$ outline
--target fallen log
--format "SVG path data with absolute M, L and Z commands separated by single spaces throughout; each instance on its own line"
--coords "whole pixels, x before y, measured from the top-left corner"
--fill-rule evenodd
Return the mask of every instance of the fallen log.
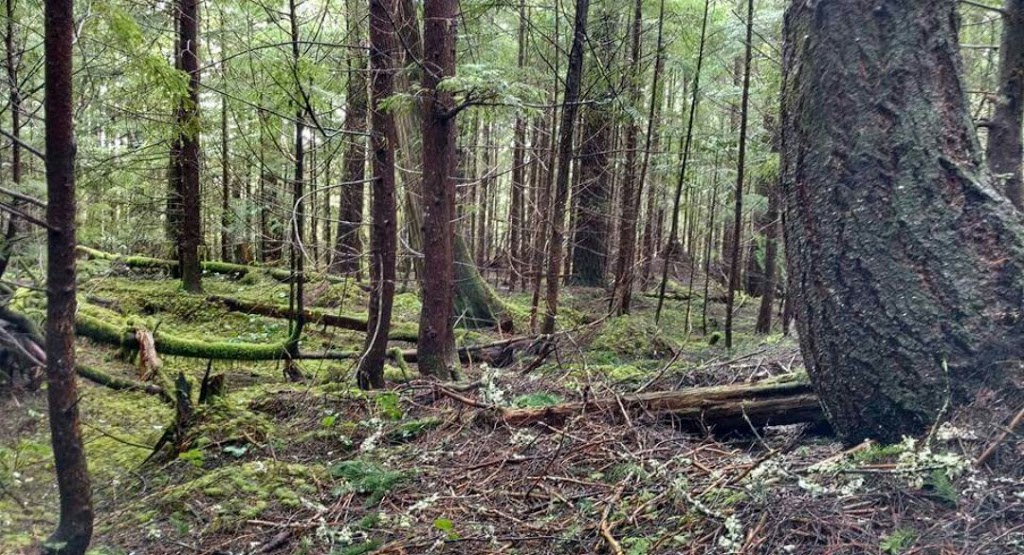
M 207 301 L 219 304 L 229 311 L 275 318 L 294 320 L 297 315 L 297 311 L 286 306 L 261 303 L 218 295 L 208 295 Z M 321 325 L 354 331 L 367 332 L 367 322 L 365 318 L 326 313 L 321 311 L 306 309 L 303 313 L 308 324 L 314 326 Z M 413 330 L 392 328 L 389 334 L 389 339 L 408 342 L 418 342 L 418 330 Z
M 136 255 L 123 255 L 105 252 L 79 245 L 76 248 L 79 253 L 90 259 L 103 260 L 120 263 L 130 268 L 145 269 L 158 269 L 170 271 L 176 268 L 178 264 L 177 260 L 162 259 Z M 252 272 L 262 272 L 279 281 L 288 282 L 292 277 L 291 271 L 285 269 L 259 266 L 250 266 L 217 261 L 202 261 L 201 266 L 203 272 L 226 275 L 243 276 Z M 332 283 L 343 283 L 346 278 L 324 274 L 307 274 L 309 281 L 325 280 Z
M 500 420 L 512 426 L 521 427 L 543 423 L 556 426 L 573 416 L 585 413 L 600 413 L 625 411 L 648 413 L 664 416 L 681 426 L 689 429 L 723 431 L 745 431 L 770 425 L 783 425 L 803 423 L 825 424 L 825 416 L 818 399 L 805 376 L 784 382 L 776 381 L 697 388 L 675 391 L 654 392 L 537 408 L 503 409 L 498 416 Z
M 298 360 L 350 360 L 359 358 L 363 354 L 359 351 L 346 351 L 300 352 L 298 357 L 289 357 L 287 341 L 263 344 L 219 341 L 210 342 L 184 338 L 161 332 L 153 332 L 153 345 L 156 352 L 162 355 L 213 360 L 264 361 L 287 360 L 291 358 Z M 497 367 L 507 366 L 514 361 L 514 355 L 517 350 L 529 348 L 543 339 L 528 337 L 517 337 L 496 342 L 459 348 L 457 353 L 463 362 L 485 363 Z M 134 330 L 127 329 L 80 312 L 76 317 L 76 334 L 97 342 L 136 351 L 140 349 L 140 343 Z M 400 357 L 405 362 L 416 363 L 418 355 L 416 349 L 404 350 L 396 349 L 388 352 L 389 359 L 396 360 Z
M 94 367 L 83 365 L 76 365 L 76 372 L 79 376 L 92 382 L 115 390 L 124 391 L 137 391 L 157 396 L 166 402 L 171 404 L 175 403 L 173 397 L 169 395 L 165 389 L 157 385 L 150 383 L 145 383 L 118 377 L 108 374 Z

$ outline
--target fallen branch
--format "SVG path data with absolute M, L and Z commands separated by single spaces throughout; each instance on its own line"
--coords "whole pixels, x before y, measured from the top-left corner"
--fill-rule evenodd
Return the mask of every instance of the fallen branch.
M 173 404 L 174 400 L 165 389 L 155 384 L 139 382 L 134 380 L 117 377 L 106 373 L 94 367 L 83 365 L 76 365 L 76 371 L 79 376 L 97 384 L 116 390 L 125 391 L 136 391 L 158 396 L 164 401 Z
M 526 426 L 543 423 L 558 424 L 571 416 L 587 412 L 601 413 L 620 410 L 619 402 L 627 410 L 665 415 L 684 427 L 702 430 L 709 428 L 720 430 L 748 430 L 751 426 L 782 425 L 802 423 L 825 423 L 825 417 L 818 400 L 805 378 L 780 383 L 776 381 L 646 393 L 538 408 L 506 409 L 499 415 L 502 421 L 512 426 Z
M 297 316 L 297 311 L 286 306 L 261 303 L 217 295 L 209 295 L 207 301 L 219 304 L 230 311 L 275 318 L 295 320 Z M 365 318 L 332 314 L 314 310 L 306 309 L 303 314 L 308 324 L 315 326 L 320 325 L 339 328 L 354 331 L 367 332 L 367 322 Z M 418 330 L 392 329 L 389 333 L 389 339 L 410 342 L 418 342 Z
M 90 259 L 103 260 L 120 263 L 130 268 L 145 269 L 158 269 L 170 271 L 178 267 L 178 262 L 173 260 L 134 255 L 123 255 L 105 252 L 79 245 L 77 251 Z M 287 269 L 258 266 L 250 266 L 217 261 L 202 261 L 201 266 L 203 272 L 228 275 L 243 276 L 253 272 L 262 272 L 279 281 L 287 282 L 292 279 L 292 273 Z M 324 274 L 306 274 L 310 281 L 325 280 L 332 283 L 343 283 L 346 278 Z

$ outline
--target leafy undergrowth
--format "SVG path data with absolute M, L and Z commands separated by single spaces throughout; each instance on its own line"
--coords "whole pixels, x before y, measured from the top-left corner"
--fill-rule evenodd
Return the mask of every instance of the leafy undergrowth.
M 416 368 L 388 367 L 389 390 L 368 393 L 353 389 L 350 365 L 307 364 L 305 383 L 286 384 L 276 363 L 216 363 L 213 370 L 227 375 L 227 396 L 201 407 L 185 441 L 143 463 L 172 417 L 172 410 L 151 395 L 117 392 L 87 383 L 83 384 L 83 427 L 96 494 L 97 526 L 93 554 L 262 553 L 299 554 L 422 553 L 620 553 L 632 555 L 681 553 L 848 554 L 971 553 L 1024 553 L 1024 484 L 1016 473 L 997 475 L 973 468 L 973 457 L 990 442 L 991 431 L 943 426 L 929 438 L 891 446 L 863 445 L 847 451 L 832 439 L 795 426 L 764 429 L 745 437 L 686 434 L 658 415 L 620 411 L 580 414 L 558 427 L 513 428 L 412 374 Z M 661 327 L 653 326 L 653 299 L 640 298 L 634 315 L 605 321 L 589 316 L 602 301 L 594 291 L 580 290 L 566 296 L 574 333 L 560 337 L 556 354 L 539 364 L 526 352 L 509 368 L 467 367 L 462 396 L 478 404 L 534 408 L 599 396 L 757 380 L 796 373 L 802 364 L 792 339 L 738 334 L 733 352 L 700 333 L 700 318 L 678 301 L 667 301 Z M 26 553 L 55 526 L 56 502 L 43 393 L 19 392 L 0 401 L 0 553 Z M 214 307 L 196 307 L 168 282 L 104 277 L 89 293 L 116 301 L 119 318 L 153 318 L 179 333 L 220 337 L 277 336 L 283 321 L 225 313 Z M 78 352 L 82 360 L 121 376 L 134 377 L 132 357 L 83 341 Z M 312 329 L 312 340 L 357 349 L 360 335 Z M 205 362 L 168 358 L 164 371 L 183 372 L 195 381 L 205 372 Z M 278 287 L 269 282 L 232 288 L 235 296 L 256 295 Z M 752 329 L 752 302 L 738 316 L 739 329 Z M 149 298 L 159 297 L 160 310 L 142 314 Z M 209 280 L 212 293 L 232 285 Z M 720 317 L 721 306 L 711 303 L 711 318 Z M 401 317 L 414 322 L 414 306 Z

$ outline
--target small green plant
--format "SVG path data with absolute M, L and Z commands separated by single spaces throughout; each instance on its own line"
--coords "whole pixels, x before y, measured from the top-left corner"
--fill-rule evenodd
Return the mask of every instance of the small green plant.
M 879 547 L 885 553 L 889 555 L 899 555 L 903 553 L 912 546 L 917 539 L 917 532 L 911 528 L 903 527 L 899 527 L 890 534 L 881 540 Z
M 513 401 L 513 405 L 519 408 L 540 408 L 555 405 L 562 401 L 561 397 L 553 393 L 542 392 L 523 395 L 518 397 Z
M 454 530 L 454 523 L 452 520 L 445 518 L 436 518 L 433 523 L 434 528 L 441 532 L 445 533 L 448 539 L 458 539 L 459 535 Z
M 333 477 L 343 479 L 345 484 L 339 493 L 350 491 L 369 495 L 366 505 L 370 506 L 378 504 L 388 492 L 394 489 L 408 478 L 408 473 L 386 470 L 377 464 L 357 459 L 340 462 L 331 467 L 330 472 Z
M 400 405 L 400 400 L 398 395 L 394 393 L 385 393 L 375 397 L 375 403 L 376 407 L 383 417 L 390 420 L 400 420 L 403 415 Z

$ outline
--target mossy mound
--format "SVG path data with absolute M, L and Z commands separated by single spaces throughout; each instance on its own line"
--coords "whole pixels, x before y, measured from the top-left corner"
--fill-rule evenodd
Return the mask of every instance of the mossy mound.
M 601 329 L 590 344 L 590 348 L 594 351 L 611 353 L 621 358 L 630 359 L 639 359 L 643 358 L 654 359 L 660 358 L 673 351 L 676 347 L 648 315 L 625 315 L 609 319 Z

